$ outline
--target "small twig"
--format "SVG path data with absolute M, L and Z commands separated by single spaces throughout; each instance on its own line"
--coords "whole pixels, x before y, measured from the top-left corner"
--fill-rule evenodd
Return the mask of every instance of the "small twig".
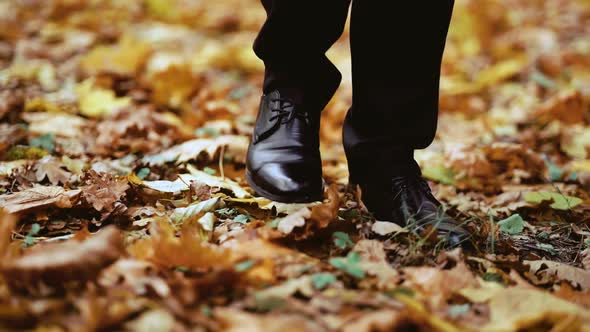
M 225 149 L 225 145 L 222 145 L 221 148 L 219 160 L 219 168 L 220 174 L 223 180 L 225 180 L 225 178 L 223 164 Z
M 489 219 L 491 227 L 490 237 L 491 247 L 491 253 L 492 255 L 495 254 L 495 226 L 494 219 L 492 213 L 492 212 L 490 209 L 489 215 Z

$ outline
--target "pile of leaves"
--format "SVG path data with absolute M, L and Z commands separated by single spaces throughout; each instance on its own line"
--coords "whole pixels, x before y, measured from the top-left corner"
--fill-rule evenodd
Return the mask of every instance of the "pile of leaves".
M 446 251 L 427 236 L 412 235 L 406 228 L 375 220 L 365 209 L 358 190 L 347 185 L 346 164 L 340 143 L 340 128 L 351 98 L 347 32 L 328 54 L 344 73 L 345 81 L 323 114 L 321 135 L 326 189 L 324 202 L 285 205 L 257 196 L 244 182 L 244 160 L 259 101 L 263 67 L 250 48 L 265 15 L 258 0 L 16 1 L 0 1 L 0 330 L 259 331 L 589 331 L 590 322 L 590 3 L 586 0 L 531 1 L 527 0 L 457 0 L 442 67 L 439 128 L 434 145 L 415 154 L 437 197 L 444 202 L 448 213 L 464 223 L 473 236 L 463 250 Z

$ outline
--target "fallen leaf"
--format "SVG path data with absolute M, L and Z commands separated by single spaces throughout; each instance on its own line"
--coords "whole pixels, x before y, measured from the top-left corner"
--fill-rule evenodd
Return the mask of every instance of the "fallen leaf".
M 203 138 L 187 141 L 179 145 L 174 146 L 157 154 L 148 155 L 143 158 L 144 162 L 149 165 L 162 165 L 169 162 L 175 162 L 179 164 L 192 160 L 197 160 L 202 158 L 206 161 L 213 161 L 222 148 L 225 147 L 224 153 L 235 158 L 239 161 L 245 160 L 245 155 L 249 141 L 245 136 L 228 135 L 209 139 Z
M 15 215 L 5 213 L 0 209 L 0 262 L 4 261 L 6 255 L 8 251 L 8 248 L 11 242 L 12 237 L 12 233 L 14 230 L 16 225 L 17 219 Z
M 387 260 L 385 250 L 382 242 L 374 240 L 361 240 L 354 246 L 353 251 L 358 253 L 360 255 L 361 259 L 359 266 L 368 274 L 376 277 L 379 289 L 392 289 L 396 287 L 400 278 L 398 271 L 393 268 Z
M 47 177 L 51 184 L 56 185 L 60 183 L 65 185 L 72 178 L 72 174 L 61 167 L 65 167 L 61 161 L 51 156 L 46 156 L 36 162 L 36 170 L 35 175 L 38 182 L 41 182 Z
M 371 230 L 375 233 L 379 235 L 384 236 L 394 233 L 397 234 L 402 233 L 406 233 L 409 231 L 408 230 L 402 227 L 397 224 L 392 222 L 380 221 L 375 221 L 371 227 Z
M 0 272 L 5 278 L 15 285 L 25 287 L 42 283 L 53 286 L 63 286 L 66 281 L 82 281 L 91 280 L 97 277 L 98 272 L 118 259 L 123 251 L 123 244 L 120 232 L 115 226 L 109 226 L 104 228 L 95 235 L 81 242 L 76 239 L 72 239 L 62 243 L 38 245 L 27 251 L 23 256 L 1 263 Z
M 151 48 L 148 45 L 128 36 L 124 36 L 117 44 L 108 46 L 102 45 L 97 46 L 84 56 L 81 61 L 81 67 L 88 75 L 95 75 L 103 73 L 112 73 L 125 76 L 132 76 L 136 74 L 139 69 L 143 66 L 151 52 Z
M 569 156 L 573 158 L 581 160 L 590 158 L 590 153 L 588 152 L 590 148 L 590 127 L 579 124 L 570 126 L 562 134 L 560 146 L 562 151 L 563 151 Z
M 82 196 L 85 201 L 92 205 L 93 208 L 98 211 L 112 212 L 120 202 L 125 195 L 126 190 L 130 188 L 126 178 L 117 178 L 105 173 L 100 174 L 90 170 L 88 179 L 85 186 L 81 188 L 82 190 Z
M 41 135 L 44 134 L 52 134 L 59 137 L 80 138 L 83 134 L 83 130 L 88 124 L 87 120 L 81 117 L 71 114 L 66 113 L 28 112 L 22 115 L 23 119 L 28 122 L 30 132 Z M 67 126 L 62 125 L 67 122 Z
M 582 199 L 576 197 L 568 196 L 559 193 L 551 192 L 528 192 L 524 194 L 524 198 L 526 202 L 536 204 L 540 204 L 545 201 L 552 201 L 550 207 L 559 210 L 569 210 L 579 205 L 583 202 Z
M 311 217 L 311 211 L 308 207 L 303 207 L 297 211 L 292 213 L 285 217 L 281 219 L 278 223 L 277 229 L 284 234 L 290 234 L 297 227 L 301 227 L 305 225 L 305 219 Z
M 590 291 L 579 291 L 575 290 L 567 283 L 561 283 L 558 290 L 553 294 L 560 298 L 584 307 L 590 310 Z
M 469 298 L 475 302 L 489 302 L 490 317 L 489 322 L 483 326 L 478 327 L 480 331 L 488 331 L 492 332 L 507 331 L 517 331 L 532 327 L 542 323 L 549 328 L 558 325 L 566 320 L 573 320 L 575 324 L 572 326 L 578 326 L 577 330 L 584 331 L 590 327 L 590 312 L 586 309 L 564 300 L 558 298 L 548 293 L 532 289 L 524 289 L 516 287 L 503 288 L 492 288 L 482 289 L 483 293 L 479 297 L 482 301 L 475 298 Z
M 346 257 L 334 257 L 329 260 L 329 262 L 332 266 L 353 277 L 359 279 L 363 279 L 366 275 L 364 270 L 361 266 L 361 261 L 362 259 L 359 253 L 352 250 Z
M 408 267 L 401 269 L 405 280 L 402 285 L 413 289 L 417 289 L 424 293 L 429 303 L 436 308 L 441 306 L 449 298 L 454 294 L 465 288 L 471 287 L 475 287 L 478 283 L 475 277 L 463 260 L 459 260 L 453 268 L 446 270 L 434 267 Z
M 177 117 L 169 113 L 164 113 L 156 112 L 153 106 L 144 105 L 132 108 L 122 108 L 112 112 L 96 126 L 98 134 L 96 138 L 96 153 L 109 156 L 114 155 L 121 157 L 131 154 L 140 152 L 146 154 L 158 149 L 166 148 L 178 141 L 185 138 L 187 134 L 183 128 Z
M 342 332 L 374 332 L 397 331 L 401 331 L 403 324 L 407 322 L 406 312 L 387 309 L 381 309 L 369 312 L 359 317 L 350 323 L 347 324 L 342 327 Z
M 209 212 L 215 210 L 217 206 L 219 201 L 219 197 L 214 197 L 208 200 L 194 203 L 186 207 L 180 208 L 176 208 L 173 212 L 170 217 L 172 221 L 176 224 L 180 224 L 185 222 L 194 218 L 201 217 L 204 213 Z
M 519 214 L 515 214 L 502 220 L 497 223 L 501 231 L 508 234 L 512 235 L 521 234 L 524 229 L 524 221 Z
M 188 64 L 172 64 L 165 69 L 151 73 L 147 78 L 149 86 L 151 86 L 153 91 L 153 99 L 157 104 L 178 108 L 182 106 L 186 103 L 188 98 L 198 89 L 200 84 L 198 76 L 193 74 L 192 69 Z
M 583 290 L 590 290 L 590 271 L 589 271 L 562 263 L 546 260 L 541 260 L 531 261 L 525 260 L 522 264 L 530 266 L 530 273 L 535 276 L 538 275 L 542 275 L 546 277 L 555 278 L 559 280 L 566 280 L 570 282 L 575 286 L 579 286 Z
M 126 328 L 132 331 L 144 331 L 161 332 L 165 332 L 172 331 L 174 327 L 175 323 L 175 318 L 172 314 L 167 311 L 160 309 L 153 309 L 143 313 L 137 318 L 125 324 Z
M 27 212 L 33 209 L 38 209 L 45 208 L 49 206 L 55 206 L 59 208 L 70 208 L 76 204 L 81 193 L 81 190 L 65 190 L 64 188 L 55 186 L 37 186 L 26 190 L 12 194 L 0 195 L 0 208 L 2 208 L 9 213 L 20 213 Z
M 222 178 L 210 175 L 205 172 L 201 171 L 197 169 L 191 165 L 188 165 L 187 168 L 190 174 L 182 174 L 178 177 L 183 180 L 185 183 L 189 184 L 193 181 L 201 182 L 211 187 L 215 187 L 230 190 L 236 197 L 240 198 L 244 198 L 251 197 L 251 194 L 240 186 L 239 184 L 230 179 L 226 178 Z
M 139 183 L 145 185 L 145 187 L 161 192 L 166 193 L 174 193 L 174 194 L 189 190 L 189 186 L 179 178 L 174 181 L 160 180 L 154 181 L 142 181 Z
M 127 97 L 118 98 L 113 91 L 96 87 L 92 79 L 88 79 L 77 85 L 76 90 L 79 100 L 80 114 L 90 117 L 99 117 L 104 116 L 131 105 L 131 99 Z
M 324 331 L 323 327 L 303 316 L 288 314 L 280 314 L 258 315 L 230 308 L 216 308 L 213 315 L 221 322 L 222 330 L 229 332 L 248 332 L 252 331 L 285 332 L 309 332 Z
M 570 124 L 583 123 L 588 105 L 585 103 L 583 95 L 577 90 L 566 90 L 559 93 L 543 103 L 533 114 L 534 120 L 542 124 L 547 124 L 555 120 Z
M 128 251 L 135 257 L 153 262 L 159 265 L 170 267 L 184 267 L 196 269 L 208 269 L 213 268 L 222 269 L 231 267 L 236 258 L 234 254 L 228 249 L 203 242 L 197 233 L 189 230 L 182 232 L 180 237 L 175 237 L 175 230 L 167 219 L 159 218 L 150 224 L 150 237 L 138 240 L 129 247 Z
M 1 162 L 0 163 L 0 176 L 8 176 L 10 175 L 14 172 L 18 170 L 22 169 L 26 166 L 31 163 L 31 161 L 25 160 L 15 160 L 17 161 Z

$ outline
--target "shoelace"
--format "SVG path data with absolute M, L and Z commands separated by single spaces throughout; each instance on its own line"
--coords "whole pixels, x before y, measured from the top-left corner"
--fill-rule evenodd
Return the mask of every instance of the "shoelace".
M 431 191 L 429 184 L 422 177 L 420 174 L 413 174 L 413 175 L 393 177 L 392 184 L 393 188 L 399 192 L 401 190 L 406 190 L 411 187 L 416 187 L 416 185 L 429 194 Z
M 418 213 L 418 211 L 413 211 L 406 203 L 409 198 L 410 200 L 410 194 L 409 190 L 412 188 L 421 191 L 421 194 L 428 197 L 428 196 L 432 195 L 430 187 L 426 181 L 422 177 L 420 173 L 412 174 L 411 175 L 399 176 L 392 178 L 392 184 L 394 192 L 394 199 L 401 195 L 402 197 L 402 203 L 401 208 L 405 216 L 411 216 L 409 219 L 418 224 L 421 224 L 420 220 L 414 219 L 414 215 Z M 422 209 L 422 206 L 417 206 L 418 210 Z M 406 220 L 407 223 L 409 220 Z
M 279 123 L 287 123 L 291 121 L 296 117 L 301 119 L 308 123 L 309 121 L 307 112 L 303 112 L 299 111 L 295 104 L 291 100 L 284 98 L 276 98 L 271 100 L 271 111 L 274 115 L 269 118 L 269 121 L 274 121 L 279 119 Z

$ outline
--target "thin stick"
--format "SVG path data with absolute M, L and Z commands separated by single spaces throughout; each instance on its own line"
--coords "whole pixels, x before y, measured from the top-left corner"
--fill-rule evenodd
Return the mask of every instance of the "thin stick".
M 225 145 L 222 145 L 219 159 L 219 169 L 222 179 L 225 180 L 225 178 L 223 164 L 225 149 Z

